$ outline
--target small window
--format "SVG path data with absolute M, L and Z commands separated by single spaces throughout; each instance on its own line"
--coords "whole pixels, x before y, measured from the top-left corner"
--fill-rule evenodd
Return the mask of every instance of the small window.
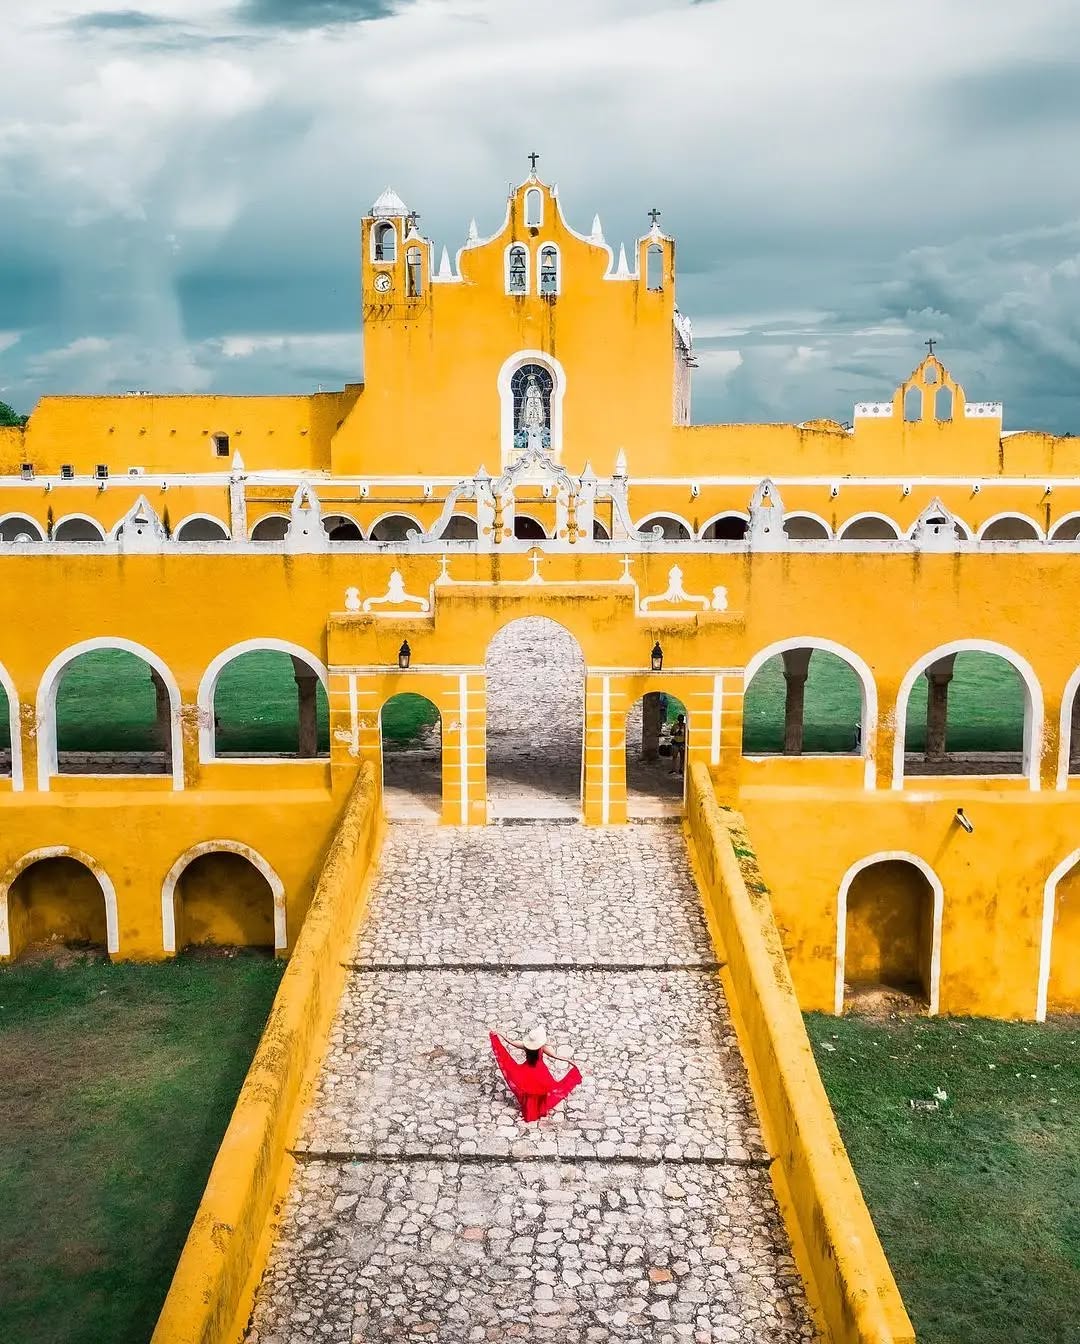
M 423 291 L 423 274 L 421 252 L 419 248 L 409 248 L 406 255 L 407 275 L 407 296 L 411 298 L 421 297 Z
M 217 433 L 212 436 L 212 442 L 215 455 L 219 457 L 227 457 L 229 453 L 230 442 L 229 435 L 224 433 Z
M 525 226 L 531 228 L 538 228 L 542 226 L 543 220 L 543 194 L 538 188 L 530 188 L 525 195 Z
M 539 275 L 540 291 L 541 295 L 555 296 L 559 291 L 558 254 L 554 246 L 549 245 L 542 249 L 540 255 L 540 268 Z
M 21 478 L 24 480 L 31 480 L 34 476 L 34 469 L 33 464 L 25 462 L 21 464 L 20 470 Z
M 659 291 L 663 289 L 663 270 L 664 266 L 662 249 L 658 244 L 653 244 L 648 247 L 646 254 L 646 281 L 647 289 L 651 291 Z
M 73 465 L 69 464 L 63 464 L 60 469 L 60 473 L 61 479 L 68 480 L 73 479 L 75 474 Z
M 507 263 L 507 292 L 511 294 L 526 294 L 528 290 L 528 253 L 525 247 L 515 245 L 509 251 Z
M 107 464 L 97 464 L 95 470 L 95 475 L 96 479 L 101 480 L 108 479 L 109 471 Z
M 374 235 L 373 259 L 377 262 L 393 262 L 396 258 L 396 233 L 393 225 L 389 223 L 382 223 L 375 226 Z

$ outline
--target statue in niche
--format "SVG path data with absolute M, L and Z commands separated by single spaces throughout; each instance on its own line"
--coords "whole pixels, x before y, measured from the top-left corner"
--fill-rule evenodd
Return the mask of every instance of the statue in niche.
M 550 401 L 555 385 L 550 371 L 538 364 L 527 364 L 516 370 L 511 381 L 514 410 L 514 446 L 518 449 L 549 450 L 551 445 L 550 426 Z
M 530 374 L 528 378 L 523 405 L 520 428 L 527 431 L 532 430 L 542 431 L 545 427 L 545 418 L 543 398 L 538 384 L 535 375 Z

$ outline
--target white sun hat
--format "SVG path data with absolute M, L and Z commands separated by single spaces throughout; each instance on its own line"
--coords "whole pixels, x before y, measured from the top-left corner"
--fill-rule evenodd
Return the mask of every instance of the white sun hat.
M 546 1027 L 541 1023 L 529 1029 L 522 1039 L 522 1046 L 528 1050 L 539 1050 L 547 1043 Z

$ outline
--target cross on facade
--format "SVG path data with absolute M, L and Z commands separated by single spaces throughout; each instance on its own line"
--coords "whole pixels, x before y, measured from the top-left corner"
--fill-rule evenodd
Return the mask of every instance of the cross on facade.
M 923 343 L 929 348 L 930 355 L 933 355 L 934 351 L 934 347 L 937 342 L 936 338 L 930 338 Z
M 528 155 L 531 166 L 531 171 L 535 174 L 537 161 L 540 155 L 536 152 L 533 152 Z
M 648 213 L 653 225 L 656 225 L 662 212 L 658 208 L 653 208 Z

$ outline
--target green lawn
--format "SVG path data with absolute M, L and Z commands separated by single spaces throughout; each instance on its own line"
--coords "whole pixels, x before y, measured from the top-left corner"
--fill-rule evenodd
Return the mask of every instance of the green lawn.
M 283 967 L 271 959 L 238 953 L 234 958 L 190 959 L 159 965 L 80 963 L 60 968 L 42 963 L 0 968 L 0 1126 L 4 1156 L 0 1169 L 0 1334 L 10 1344 L 140 1344 L 148 1340 L 224 1129 L 269 1010 Z
M 957 656 L 949 692 L 949 718 L 946 747 L 950 751 L 1021 751 L 1023 723 L 1023 688 L 1019 677 L 1009 664 L 991 655 L 964 652 Z M 861 688 L 855 672 L 837 656 L 818 650 L 812 655 L 805 694 L 804 743 L 805 752 L 851 752 L 855 741 L 855 725 L 861 718 Z M 782 659 L 778 656 L 768 661 L 751 683 L 744 700 L 744 750 L 751 754 L 781 751 L 783 743 L 785 688 Z M 906 741 L 908 749 L 918 751 L 925 749 L 926 678 L 918 677 L 909 700 Z
M 841 1019 L 812 1013 L 806 1019 L 816 1056 L 848 1150 L 921 1344 L 1065 1344 L 1080 1338 L 1080 1019 L 1059 1019 L 1042 1025 L 955 1018 Z M 936 1088 L 947 1093 L 936 1110 L 912 1110 L 909 1099 L 933 1100 Z
M 437 722 L 439 718 L 438 710 L 432 702 L 419 694 L 405 692 L 393 697 L 384 704 L 381 717 L 383 738 L 395 747 L 404 746 L 416 739 L 423 729 Z

